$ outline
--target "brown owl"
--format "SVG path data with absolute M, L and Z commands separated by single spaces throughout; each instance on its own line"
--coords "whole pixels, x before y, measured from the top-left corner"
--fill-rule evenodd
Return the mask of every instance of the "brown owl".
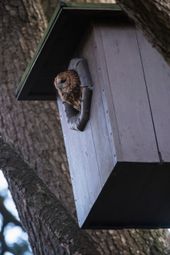
M 80 80 L 78 75 L 76 71 L 74 70 L 67 70 L 69 71 L 62 72 L 57 75 L 54 81 L 55 88 L 56 88 L 60 97 L 63 103 L 64 102 L 65 102 L 69 104 L 75 109 L 79 111 L 80 111 L 81 105 L 81 96 L 82 94 L 80 84 Z

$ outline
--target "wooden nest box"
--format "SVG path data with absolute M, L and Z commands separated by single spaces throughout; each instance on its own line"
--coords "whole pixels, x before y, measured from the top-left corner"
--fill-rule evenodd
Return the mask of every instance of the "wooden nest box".
M 117 5 L 99 4 L 69 4 L 59 6 L 51 22 L 44 38 L 30 66 L 24 75 L 17 92 L 17 99 L 22 100 L 56 100 L 56 93 L 53 83 L 56 75 L 68 68 L 71 58 L 83 58 L 87 61 L 93 85 L 93 92 L 90 113 L 90 118 L 83 132 L 73 130 L 69 127 L 63 106 L 59 99 L 58 103 L 68 159 L 79 224 L 82 228 L 150 228 L 170 227 L 170 69 L 160 55 L 136 28 L 132 21 L 123 13 Z

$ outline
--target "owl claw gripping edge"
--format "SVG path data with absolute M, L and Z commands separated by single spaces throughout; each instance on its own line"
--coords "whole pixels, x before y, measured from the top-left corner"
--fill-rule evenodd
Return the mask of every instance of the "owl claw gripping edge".
M 80 112 L 81 110 L 82 92 L 81 83 L 78 74 L 75 70 L 68 70 L 63 72 L 62 72 L 57 75 L 54 81 L 55 88 L 56 88 L 61 99 L 63 103 L 67 103 L 73 107 L 75 109 Z

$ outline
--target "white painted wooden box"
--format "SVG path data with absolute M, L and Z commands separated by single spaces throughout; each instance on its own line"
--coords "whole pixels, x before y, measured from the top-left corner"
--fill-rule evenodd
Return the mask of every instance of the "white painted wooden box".
M 163 227 L 170 226 L 170 205 L 169 201 L 170 187 L 170 171 L 169 167 L 170 155 L 170 69 L 156 50 L 149 44 L 141 33 L 133 25 L 123 24 L 99 24 L 94 24 L 78 54 L 87 59 L 93 82 L 93 95 L 90 120 L 84 132 L 80 132 L 69 129 L 61 103 L 59 102 L 59 106 L 64 137 L 68 158 L 76 205 L 79 223 L 83 228 L 96 228 L 147 227 Z

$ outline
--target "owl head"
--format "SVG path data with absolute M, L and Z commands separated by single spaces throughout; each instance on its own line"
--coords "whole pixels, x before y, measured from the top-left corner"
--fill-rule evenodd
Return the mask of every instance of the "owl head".
M 55 87 L 57 90 L 61 90 L 67 87 L 68 83 L 67 80 L 67 76 L 65 72 L 61 72 L 63 73 L 59 73 L 55 79 L 54 82 Z

